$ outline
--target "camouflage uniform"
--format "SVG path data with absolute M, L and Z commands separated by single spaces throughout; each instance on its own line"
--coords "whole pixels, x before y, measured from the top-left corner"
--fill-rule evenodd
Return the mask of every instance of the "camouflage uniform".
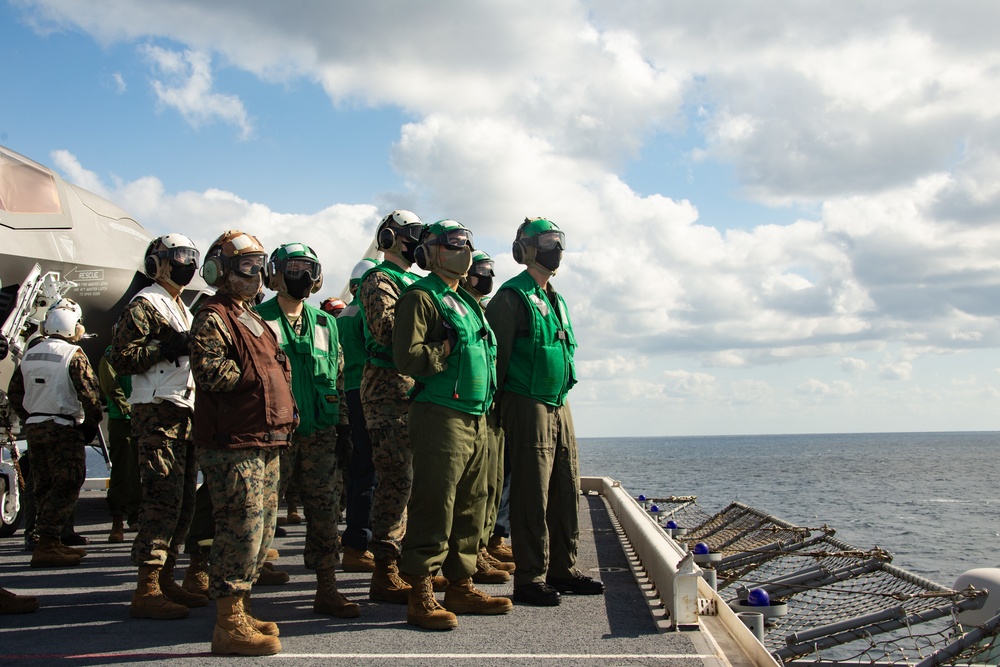
M 25 425 L 25 434 L 30 454 L 36 506 L 35 530 L 40 537 L 59 539 L 64 525 L 72 515 L 86 475 L 85 444 L 83 433 L 72 426 L 57 423 L 54 419 Z M 97 378 L 85 354 L 79 349 L 70 360 L 68 371 L 72 384 L 83 407 L 87 424 L 98 425 L 102 418 L 101 398 Z M 11 379 L 8 394 L 9 402 L 24 424 L 30 415 L 23 407 L 25 388 L 23 374 L 15 371 Z
M 139 474 L 142 487 L 142 500 L 139 513 L 139 530 L 132 547 L 132 564 L 138 566 L 163 566 L 169 557 L 176 555 L 187 534 L 193 513 L 197 476 L 197 468 L 192 439 L 192 409 L 167 401 L 132 404 L 132 433 L 138 449 Z M 168 339 L 177 333 L 148 300 L 139 298 L 132 301 L 123 313 L 117 325 L 109 359 L 114 370 L 120 374 L 137 375 L 144 373 L 162 359 L 159 347 L 154 341 Z
M 98 376 L 102 393 L 105 397 L 108 410 L 108 444 L 112 467 L 108 487 L 107 500 L 112 516 L 127 517 L 129 524 L 137 522 L 141 498 L 141 486 L 138 471 L 138 453 L 131 436 L 131 407 L 127 401 L 131 388 L 131 376 L 117 374 L 111 366 L 108 357 L 110 350 L 110 345 L 98 364 Z
M 393 369 L 376 366 L 369 362 L 365 364 L 362 377 L 361 396 L 365 418 L 372 445 L 372 459 L 378 475 L 378 483 L 374 495 L 371 525 L 373 536 L 371 548 L 376 557 L 398 558 L 406 524 L 406 507 L 412 487 L 412 455 L 407 424 L 407 415 L 410 402 L 407 395 L 414 384 L 413 379 Z M 363 278 L 359 291 L 367 329 L 376 342 L 391 348 L 396 303 L 401 291 L 392 278 L 379 271 L 372 270 Z
M 212 500 L 215 528 L 210 559 L 209 597 L 216 599 L 248 593 L 257 579 L 273 539 L 277 515 L 280 468 L 279 457 L 280 447 L 250 447 L 238 449 L 213 449 L 199 446 L 197 451 L 198 461 Z M 241 380 L 242 371 L 230 356 L 233 340 L 227 326 L 215 312 L 199 309 L 191 329 L 192 371 L 199 391 L 224 392 L 232 391 Z

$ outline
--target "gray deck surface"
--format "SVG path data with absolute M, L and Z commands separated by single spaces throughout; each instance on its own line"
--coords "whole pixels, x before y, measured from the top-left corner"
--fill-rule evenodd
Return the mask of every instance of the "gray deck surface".
M 464 665 L 516 667 L 526 665 L 701 665 L 699 632 L 658 633 L 642 592 L 633 575 L 602 497 L 594 495 L 580 497 L 581 539 L 578 567 L 607 583 L 604 597 L 564 596 L 560 607 L 544 608 L 518 605 L 505 616 L 461 616 L 456 631 L 427 632 L 405 624 L 406 606 L 367 601 L 369 575 L 337 573 L 342 592 L 362 605 L 362 618 L 343 620 L 312 614 L 315 577 L 302 563 L 305 525 L 287 526 L 288 536 L 274 541 L 281 554 L 277 566 L 292 575 L 288 585 L 254 588 L 254 615 L 279 623 L 283 652 L 267 658 L 220 657 L 208 653 L 215 613 L 214 604 L 191 611 L 189 618 L 173 621 L 131 620 L 127 608 L 137 572 L 129 563 L 130 542 L 110 545 L 105 541 L 110 525 L 102 492 L 84 492 L 77 509 L 76 529 L 90 538 L 89 554 L 77 568 L 35 570 L 27 565 L 31 554 L 23 550 L 23 533 L 0 540 L 0 585 L 17 593 L 39 595 L 42 607 L 33 614 L 0 616 L 0 663 L 14 665 L 94 665 L 125 663 L 192 665 L 240 664 L 282 661 L 300 665 Z M 511 595 L 512 584 L 480 586 L 492 595 Z M 188 560 L 183 555 L 178 566 L 178 580 Z

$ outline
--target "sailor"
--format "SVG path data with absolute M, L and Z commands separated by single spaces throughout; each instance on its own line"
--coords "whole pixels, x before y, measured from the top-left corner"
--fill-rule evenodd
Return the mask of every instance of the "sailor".
M 320 307 L 323 311 L 328 313 L 335 317 L 339 317 L 341 315 L 347 304 L 339 298 L 335 297 L 329 297 L 321 303 Z
M 372 549 L 375 565 L 369 591 L 369 599 L 402 604 L 408 603 L 410 586 L 398 576 L 398 560 L 406 524 L 406 507 L 412 483 L 412 458 L 407 427 L 408 393 L 413 388 L 413 380 L 397 370 L 392 355 L 392 345 L 396 303 L 402 290 L 418 278 L 410 270 L 423 226 L 419 218 L 411 211 L 397 210 L 385 216 L 376 229 L 376 244 L 386 257 L 382 263 L 368 270 L 362 278 L 358 293 L 365 325 L 367 359 L 362 373 L 361 396 L 365 419 L 372 446 L 372 458 L 378 477 L 372 508 Z
M 138 470 L 138 452 L 131 436 L 131 407 L 128 401 L 131 391 L 131 376 L 116 373 L 108 360 L 112 346 L 108 345 L 98 364 L 98 378 L 108 414 L 108 443 L 111 466 L 107 495 L 107 501 L 112 517 L 112 524 L 107 541 L 115 543 L 124 541 L 126 518 L 130 527 L 138 525 L 138 514 L 141 501 L 141 486 Z
M 251 589 L 266 559 L 274 533 L 278 500 L 279 450 L 287 446 L 298 423 L 296 404 L 292 394 L 290 365 L 273 332 L 251 308 L 261 288 L 266 252 L 255 236 L 231 229 L 215 240 L 208 251 L 202 273 L 206 282 L 219 290 L 198 309 L 191 331 L 191 366 L 198 387 L 194 431 L 198 460 L 213 503 L 216 528 L 211 548 L 209 593 L 218 606 L 210 651 L 217 654 L 270 655 L 281 651 L 278 625 L 253 618 L 249 602 Z
M 139 513 L 139 530 L 131 549 L 132 564 L 138 567 L 138 585 L 132 596 L 130 615 L 135 618 L 173 619 L 187 617 L 189 607 L 206 606 L 207 597 L 186 591 L 176 584 L 173 573 L 178 552 L 187 534 L 193 513 L 197 474 L 192 437 L 192 422 L 195 394 L 188 353 L 191 313 L 179 297 L 198 269 L 199 253 L 191 239 L 181 234 L 173 233 L 152 240 L 145 251 L 143 270 L 155 283 L 137 293 L 122 313 L 116 326 L 108 361 L 119 375 L 132 375 L 132 391 L 128 400 L 132 407 L 132 433 L 137 444 L 142 496 Z
M 344 549 L 342 567 L 345 572 L 373 572 L 375 568 L 374 555 L 367 549 L 372 533 L 372 506 L 376 485 L 376 473 L 372 458 L 372 444 L 369 437 L 360 395 L 361 380 L 366 358 L 364 319 L 359 304 L 360 300 L 357 294 L 363 275 L 378 263 L 372 259 L 363 259 L 353 268 L 349 282 L 352 301 L 339 313 L 337 325 L 344 357 L 344 385 L 350 420 L 351 434 L 351 450 L 345 474 L 346 498 L 346 525 L 342 538 Z
M 306 298 L 320 290 L 323 282 L 322 267 L 315 252 L 304 243 L 286 243 L 273 251 L 265 268 L 265 280 L 269 289 L 278 292 L 275 297 L 258 305 L 256 311 L 273 332 L 291 364 L 293 390 L 300 420 L 291 446 L 281 453 L 281 487 L 295 474 L 307 518 L 304 556 L 305 567 L 316 572 L 318 584 L 313 606 L 314 613 L 352 619 L 360 615 L 360 607 L 337 590 L 335 568 L 339 560 L 340 540 L 338 528 L 343 481 L 338 462 L 338 440 L 349 441 L 350 433 L 342 370 L 343 362 L 336 320 L 333 316 L 307 303 Z
M 48 309 L 42 328 L 45 336 L 29 348 L 9 386 L 8 399 L 23 424 L 31 460 L 36 512 L 35 529 L 38 539 L 29 564 L 34 567 L 62 567 L 79 564 L 87 551 L 63 545 L 60 534 L 73 512 L 86 476 L 86 445 L 96 437 L 103 414 L 98 380 L 84 351 L 76 344 L 85 333 L 80 306 L 71 299 L 62 298 Z
M 567 305 L 549 281 L 560 265 L 566 237 L 556 224 L 544 218 L 526 219 L 518 228 L 512 248 L 513 259 L 527 269 L 505 283 L 487 306 L 487 317 L 497 336 L 498 352 L 497 370 L 501 421 L 511 454 L 510 522 L 516 568 L 513 601 L 550 607 L 560 603 L 560 593 L 603 594 L 603 583 L 580 573 L 575 567 L 579 534 L 578 518 L 579 476 L 576 438 L 567 393 L 576 382 L 574 356 L 576 345 Z
M 465 226 L 453 220 L 441 220 L 426 227 L 414 257 L 420 267 L 431 272 L 405 289 L 397 302 L 392 355 L 399 370 L 415 379 L 407 423 L 413 454 L 413 482 L 407 510 L 407 523 L 400 568 L 413 581 L 408 602 L 407 623 L 428 629 L 440 630 L 457 627 L 456 614 L 505 614 L 513 607 L 508 597 L 492 597 L 476 589 L 473 582 L 486 513 L 489 431 L 486 418 L 496 387 L 496 343 L 478 302 L 458 284 L 472 265 L 473 235 Z M 434 597 L 432 576 L 439 568 L 448 581 L 443 608 Z
M 515 571 L 515 565 L 508 561 L 502 561 L 491 554 L 487 549 L 496 524 L 501 503 L 501 494 L 504 487 L 504 461 L 503 450 L 504 444 L 503 431 L 499 424 L 499 415 L 493 404 L 487 414 L 488 441 L 486 469 L 487 473 L 487 496 L 484 529 L 480 542 L 473 581 L 477 583 L 505 583 L 510 580 L 510 572 Z M 486 301 L 493 288 L 493 280 L 495 276 L 493 259 L 484 251 L 476 249 L 472 255 L 472 264 L 467 275 L 460 280 L 460 284 L 477 302 L 485 312 Z

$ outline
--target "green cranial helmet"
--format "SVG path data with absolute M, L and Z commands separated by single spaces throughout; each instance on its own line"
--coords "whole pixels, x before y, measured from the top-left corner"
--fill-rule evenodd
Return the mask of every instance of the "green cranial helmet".
M 317 255 L 309 246 L 298 242 L 284 244 L 272 252 L 265 270 L 265 277 L 268 288 L 296 299 L 304 299 L 321 288 L 323 280 L 322 268 Z
M 550 275 L 554 274 L 561 258 L 562 251 L 566 248 L 565 235 L 554 222 L 544 218 L 525 218 L 524 222 L 518 228 L 515 239 L 512 245 L 512 256 L 517 263 L 543 270 Z
M 433 271 L 436 267 L 442 270 L 449 276 L 459 278 L 467 273 L 474 249 L 472 232 L 461 223 L 446 218 L 425 226 L 421 238 L 421 242 L 414 254 L 416 262 L 421 269 Z M 449 253 L 441 254 L 446 251 L 463 255 L 463 257 L 451 257 Z
M 466 277 L 462 279 L 461 284 L 473 293 L 473 295 L 479 297 L 481 304 L 483 298 L 493 290 L 494 263 L 491 257 L 483 250 L 475 250 L 472 255 L 472 263 Z

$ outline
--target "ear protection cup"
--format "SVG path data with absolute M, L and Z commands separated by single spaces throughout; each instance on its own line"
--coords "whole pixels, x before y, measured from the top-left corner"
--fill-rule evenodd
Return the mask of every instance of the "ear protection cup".
M 514 241 L 512 245 L 512 255 L 515 262 L 519 264 L 525 264 L 525 245 L 520 241 Z
M 385 251 L 389 249 L 394 245 L 396 238 L 396 232 L 387 225 L 379 230 L 377 237 L 378 246 L 380 250 Z
M 274 253 L 272 255 L 264 265 L 263 270 L 263 283 L 265 287 L 273 291 L 277 291 L 273 285 L 275 276 L 277 272 L 273 259 Z
M 158 258 L 154 256 L 146 256 L 144 262 L 144 272 L 146 276 L 152 279 L 155 279 L 159 272 L 159 265 L 160 263 Z
M 323 276 L 321 275 L 319 279 L 315 281 L 311 289 L 311 293 L 315 294 L 322 288 L 323 282 Z
M 429 262 L 428 264 L 427 250 L 424 244 L 420 244 L 414 251 L 414 258 L 416 263 L 421 270 L 428 270 Z
M 201 274 L 205 281 L 210 286 L 218 286 L 223 280 L 225 272 L 221 259 L 217 256 L 207 257 L 201 269 Z

